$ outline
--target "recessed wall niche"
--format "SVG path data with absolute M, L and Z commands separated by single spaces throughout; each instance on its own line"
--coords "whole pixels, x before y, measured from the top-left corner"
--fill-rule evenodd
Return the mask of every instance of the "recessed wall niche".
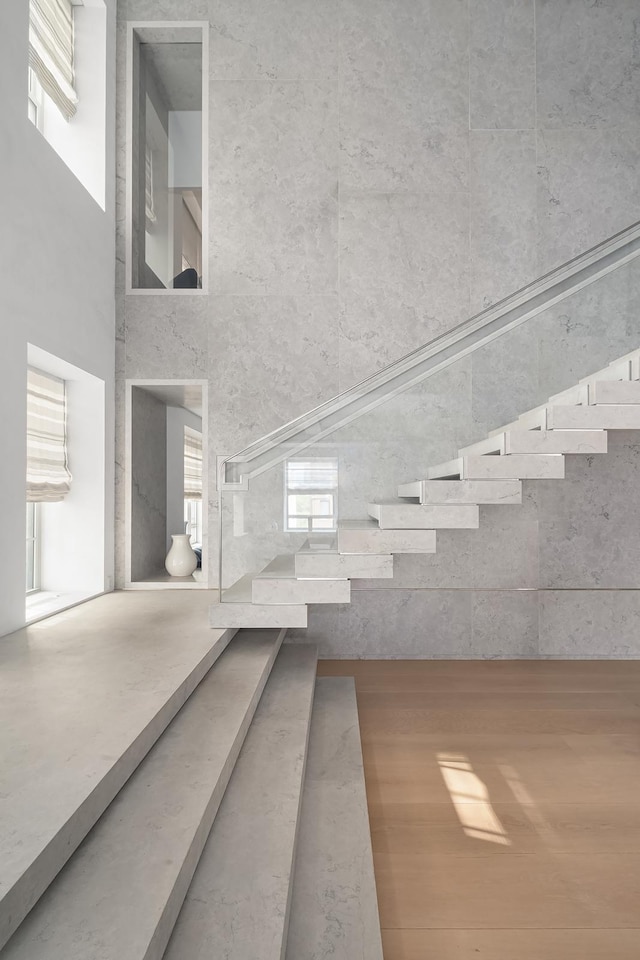
M 206 196 L 203 190 L 206 142 L 205 123 L 207 34 L 202 24 L 150 24 L 129 23 L 128 90 L 131 122 L 128 143 L 128 292 L 151 292 L 192 293 L 201 291 L 205 284 L 203 251 L 206 247 Z
M 207 524 L 206 381 L 189 381 L 136 380 L 127 382 L 126 402 L 127 450 L 126 477 L 127 500 L 126 511 L 126 589 L 181 589 L 206 588 Z M 175 537 L 184 538 L 186 533 L 198 564 L 190 575 L 170 575 L 165 566 L 165 560 Z

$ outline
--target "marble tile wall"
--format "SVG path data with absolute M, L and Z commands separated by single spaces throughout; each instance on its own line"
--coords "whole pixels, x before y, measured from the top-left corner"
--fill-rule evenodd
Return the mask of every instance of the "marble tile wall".
M 131 542 L 132 546 L 131 565 L 131 581 L 149 579 L 163 570 L 166 547 L 167 454 L 166 449 L 166 405 L 146 391 L 134 387 L 132 391 L 132 451 Z
M 640 18 L 636 0 L 380 0 L 160 0 L 119 0 L 118 376 L 209 378 L 210 464 L 320 403 L 638 218 Z M 484 509 L 481 531 L 440 534 L 437 557 L 399 558 L 397 582 L 358 591 L 352 608 L 314 613 L 326 635 L 327 649 L 376 656 L 401 648 L 405 625 L 429 623 L 428 637 L 409 629 L 409 646 L 436 655 L 526 655 L 539 649 L 534 625 L 557 590 L 576 597 L 601 585 L 625 590 L 638 570 L 634 546 L 621 544 L 621 520 L 613 546 L 602 546 L 605 529 L 587 509 L 579 518 L 569 515 L 561 485 L 528 492 L 523 508 Z M 639 342 L 638 271 L 629 270 L 550 313 L 532 329 L 515 331 L 431 386 L 346 429 L 336 441 L 344 480 L 341 503 L 346 515 L 361 515 L 366 499 L 387 495 L 435 458 L 440 459 Z M 207 296 L 124 296 L 124 26 L 126 19 L 204 19 L 210 22 L 209 285 Z M 258 486 L 279 545 L 282 520 L 282 483 L 274 480 Z M 218 501 L 214 490 L 209 504 L 210 584 L 215 584 Z M 247 537 L 230 564 L 234 570 L 249 562 L 253 551 Z M 600 475 L 603 511 L 611 481 L 604 457 Z M 263 557 L 270 523 L 263 523 L 253 553 Z M 124 528 L 119 490 L 119 567 L 122 571 Z M 123 413 L 119 409 L 118 465 L 122 462 Z M 625 455 L 631 465 L 639 452 L 630 441 Z M 539 650 L 552 656 L 557 637 Z

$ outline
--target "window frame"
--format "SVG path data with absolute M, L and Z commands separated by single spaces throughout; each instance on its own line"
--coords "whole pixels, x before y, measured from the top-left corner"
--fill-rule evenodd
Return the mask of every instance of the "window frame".
M 26 565 L 26 596 L 30 596 L 41 591 L 41 529 L 40 502 L 26 501 L 27 518 L 26 523 L 26 542 L 27 546 Z M 32 515 L 31 523 L 29 519 L 29 510 Z M 31 527 L 32 535 L 28 533 Z
M 300 458 L 292 458 L 285 461 L 284 476 L 284 533 L 330 534 L 336 532 L 338 523 L 338 493 L 339 489 L 338 474 L 338 457 L 311 457 L 306 459 Z M 332 463 L 335 467 L 335 486 L 318 487 L 303 489 L 290 486 L 289 471 L 290 465 L 301 464 L 328 463 Z M 331 497 L 333 510 L 328 514 L 298 513 L 291 513 L 289 507 L 289 496 Z M 313 520 L 331 519 L 332 523 L 331 527 L 314 528 Z M 303 520 L 307 519 L 307 528 L 290 526 L 291 520 Z

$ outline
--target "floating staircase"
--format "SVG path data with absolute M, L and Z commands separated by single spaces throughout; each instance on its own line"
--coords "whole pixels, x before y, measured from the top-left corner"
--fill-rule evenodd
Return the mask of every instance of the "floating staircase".
M 246 626 L 299 626 L 309 603 L 347 603 L 350 599 L 350 579 L 391 578 L 394 553 L 435 553 L 438 529 L 475 529 L 480 525 L 480 505 L 521 504 L 523 481 L 564 479 L 566 455 L 598 455 L 607 453 L 607 431 L 640 429 L 640 351 L 633 351 L 519 417 L 517 421 L 490 432 L 486 438 L 460 449 L 456 458 L 427 469 L 425 478 L 399 484 L 398 499 L 368 503 L 369 521 L 346 521 L 332 537 L 307 543 L 294 555 L 277 557 L 262 570 L 223 592 L 222 602 L 215 603 L 210 610 L 211 627 Z
M 182 621 L 189 608 L 172 590 L 168 595 L 148 594 L 130 604 L 113 594 L 43 624 L 35 638 L 45 656 L 37 656 L 33 632 L 20 631 L 0 649 L 2 673 L 49 695 L 41 700 L 28 752 L 42 756 L 40 768 L 25 772 L 21 793 L 7 799 L 24 826 L 7 833 L 10 821 L 0 807 L 3 853 L 31 846 L 30 856 L 6 856 L 0 864 L 1 960 L 212 960 L 283 960 L 289 930 L 304 931 L 304 947 L 286 955 L 317 957 L 325 950 L 338 960 L 382 956 L 353 683 L 339 679 L 316 681 L 317 650 L 312 645 L 283 643 L 284 629 L 214 632 Z M 123 739 L 109 729 L 110 755 L 94 756 L 96 723 L 128 730 Z M 62 736 L 67 763 L 58 758 L 48 791 L 43 773 L 48 753 Z M 94 700 L 68 695 L 63 683 L 92 677 Z M 111 609 L 123 610 L 124 626 L 95 631 L 96 618 Z M 345 891 L 357 879 L 361 897 L 332 902 L 332 891 Z M 165 620 L 161 628 L 150 616 L 126 617 L 143 604 L 145 615 L 155 605 Z M 40 855 L 28 829 L 34 818 L 40 817 Z M 55 680 L 46 674 L 56 654 Z M 50 836 L 62 822 L 62 842 Z M 199 617 L 205 612 L 204 597 L 197 599 Z M 164 662 L 152 662 L 153 646 Z M 340 927 L 334 925 L 334 908 L 340 912 Z M 82 645 L 90 631 L 94 645 Z

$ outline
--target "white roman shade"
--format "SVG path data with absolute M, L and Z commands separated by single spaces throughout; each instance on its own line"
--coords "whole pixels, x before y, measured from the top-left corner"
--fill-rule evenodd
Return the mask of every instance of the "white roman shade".
M 29 64 L 43 88 L 67 120 L 74 116 L 78 100 L 74 87 L 74 39 L 73 8 L 70 0 L 29 0 Z
M 184 431 L 184 499 L 191 500 L 202 500 L 202 463 L 203 459 L 201 434 L 185 426 Z
M 70 492 L 71 478 L 68 463 L 66 423 L 66 394 L 64 381 L 29 368 L 27 386 L 27 502 L 43 501 L 50 502 L 61 501 Z

